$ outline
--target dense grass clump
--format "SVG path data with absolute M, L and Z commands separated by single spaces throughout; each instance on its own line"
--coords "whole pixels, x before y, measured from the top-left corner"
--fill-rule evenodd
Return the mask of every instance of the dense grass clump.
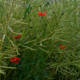
M 33 0 L 0 0 L 0 79 L 3 80 L 76 80 L 80 79 L 80 34 L 80 1 L 78 0 Z M 12 62 L 10 62 L 10 59 L 15 56 L 16 56 L 20 58 L 20 60 L 18 64 L 16 64 Z M 39 10 L 40 12 L 44 12 L 46 11 L 47 16 L 39 16 L 38 14 Z M 16 38 L 14 37 L 18 35 L 20 35 L 20 38 Z

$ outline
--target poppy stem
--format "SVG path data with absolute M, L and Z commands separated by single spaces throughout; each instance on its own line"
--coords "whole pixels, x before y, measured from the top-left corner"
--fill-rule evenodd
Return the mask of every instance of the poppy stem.
M 12 67 L 4 66 L 0 66 L 0 68 L 11 69 L 18 69 L 16 67 Z

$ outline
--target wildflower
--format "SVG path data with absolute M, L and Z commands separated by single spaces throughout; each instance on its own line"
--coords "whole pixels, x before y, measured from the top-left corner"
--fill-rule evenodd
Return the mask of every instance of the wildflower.
M 10 62 L 12 62 L 16 64 L 19 63 L 20 59 L 20 58 L 15 56 L 15 57 L 10 58 Z
M 42 12 L 39 11 L 38 14 L 40 16 L 47 16 L 46 13 L 46 11 L 42 13 Z
M 19 34 L 13 37 L 16 39 L 19 39 L 21 36 L 21 34 Z
M 63 50 L 67 47 L 62 45 L 63 44 L 59 44 L 60 49 L 64 49 Z

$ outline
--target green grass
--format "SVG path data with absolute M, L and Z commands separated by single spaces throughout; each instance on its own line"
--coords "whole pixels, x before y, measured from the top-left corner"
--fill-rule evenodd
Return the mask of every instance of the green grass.
M 47 80 L 75 80 L 79 79 L 80 73 L 80 29 L 80 6 L 80 1 L 78 0 L 60 0 L 56 2 L 55 1 L 57 0 L 54 0 L 54 2 L 49 4 L 47 1 L 40 0 L 34 1 L 36 0 L 30 1 L 32 0 L 22 0 L 24 1 L 18 0 L 11 0 L 6 2 L 6 0 L 2 0 L 4 1 L 0 1 L 0 75 L 1 73 L 0 78 L 2 80 Z M 13 56 L 16 56 L 14 55 L 22 57 L 21 58 L 21 60 L 19 64 L 10 63 L 9 59 Z M 47 17 L 45 16 L 38 16 L 38 11 L 40 11 L 45 12 L 43 11 L 47 10 Z M 13 35 L 14 36 L 18 34 L 21 34 L 22 36 L 21 38 L 17 40 L 13 39 Z M 66 46 L 66 49 L 62 50 L 61 50 L 58 45 L 61 44 L 62 44 Z M 14 71 L 14 75 L 13 73 Z

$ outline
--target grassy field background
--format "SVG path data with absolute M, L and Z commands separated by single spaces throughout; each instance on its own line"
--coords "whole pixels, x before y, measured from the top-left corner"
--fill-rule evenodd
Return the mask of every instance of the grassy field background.
M 0 79 L 3 80 L 79 80 L 80 78 L 80 0 L 53 0 L 55 1 L 49 0 L 51 1 L 47 0 L 0 0 Z M 17 56 L 21 58 L 19 63 L 17 64 L 12 63 L 10 62 L 10 58 L 14 56 Z M 38 16 L 38 11 L 44 12 L 46 9 L 47 16 Z M 18 34 L 20 34 L 22 35 L 20 39 L 15 39 L 12 37 Z M 62 44 L 66 46 L 66 49 L 62 50 L 60 49 L 59 44 Z

